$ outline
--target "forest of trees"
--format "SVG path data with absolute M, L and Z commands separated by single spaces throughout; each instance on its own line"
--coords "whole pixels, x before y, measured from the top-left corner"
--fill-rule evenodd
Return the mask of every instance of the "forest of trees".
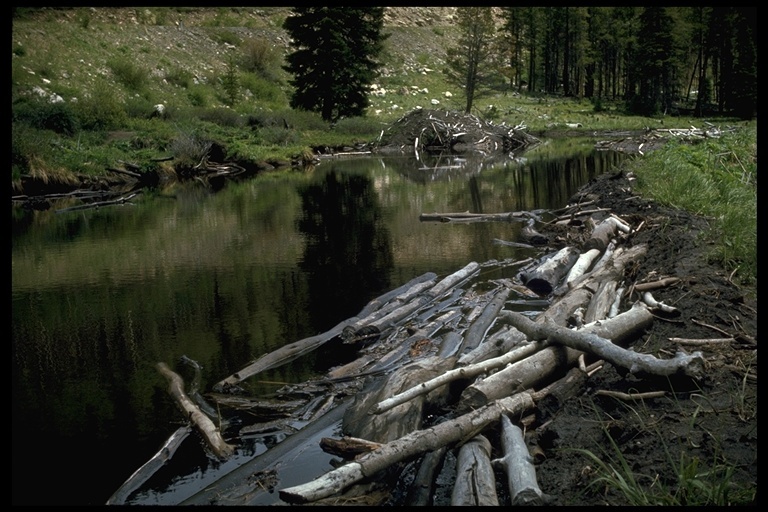
M 731 114 L 744 118 L 756 116 L 757 94 L 757 44 L 755 7 L 600 7 L 562 7 L 502 7 L 495 10 L 501 17 L 500 28 L 486 33 L 487 56 L 481 66 L 496 70 L 496 83 L 474 84 L 466 90 L 475 93 L 478 85 L 498 89 L 502 79 L 512 90 L 590 98 L 598 105 L 602 100 L 624 101 L 630 113 L 644 115 L 670 114 L 683 105 L 690 105 L 696 116 L 706 113 Z M 453 69 L 470 77 L 469 70 L 479 64 L 471 46 L 458 47 L 465 56 L 465 67 L 456 68 L 456 62 L 449 63 Z M 490 7 L 458 8 L 459 27 L 478 25 L 467 23 L 469 18 L 483 16 L 480 12 Z M 461 32 L 465 38 L 469 35 L 468 28 Z
M 551 94 L 591 99 L 598 110 L 604 100 L 624 102 L 628 113 L 648 116 L 677 113 L 686 108 L 692 115 L 734 115 L 748 120 L 757 114 L 757 44 L 755 7 L 601 7 L 525 7 L 458 7 L 457 12 L 457 45 L 447 49 L 446 77 L 463 88 L 468 112 L 475 97 L 489 91 L 511 91 L 533 94 Z M 383 7 L 351 8 L 298 7 L 284 25 L 292 37 L 293 53 L 289 54 L 286 69 L 294 74 L 292 107 L 321 112 L 325 119 L 362 114 L 367 104 L 367 88 L 376 78 L 383 41 Z

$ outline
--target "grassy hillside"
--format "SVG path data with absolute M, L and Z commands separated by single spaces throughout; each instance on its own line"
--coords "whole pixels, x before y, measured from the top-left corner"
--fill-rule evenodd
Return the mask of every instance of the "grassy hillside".
M 96 176 L 119 160 L 142 163 L 170 153 L 178 160 L 198 161 L 211 141 L 223 150 L 220 159 L 282 164 L 321 146 L 349 146 L 374 140 L 385 127 L 415 107 L 463 110 L 465 102 L 460 87 L 446 82 L 443 72 L 446 50 L 456 42 L 455 7 L 387 7 L 385 18 L 386 41 L 381 73 L 366 118 L 345 119 L 331 127 L 316 114 L 289 110 L 290 78 L 282 68 L 289 40 L 281 27 L 290 7 L 208 8 L 154 7 L 130 8 L 102 8 L 98 7 L 15 9 L 12 22 L 13 183 L 23 175 L 49 177 L 70 172 Z M 475 113 L 485 118 L 513 125 L 524 124 L 534 132 L 580 123 L 584 130 L 635 129 L 659 126 L 660 119 L 623 116 L 608 104 L 598 112 L 588 100 L 524 96 L 501 91 L 489 91 L 475 100 Z M 702 120 L 675 119 L 684 128 Z M 155 105 L 163 105 L 163 115 L 157 115 Z

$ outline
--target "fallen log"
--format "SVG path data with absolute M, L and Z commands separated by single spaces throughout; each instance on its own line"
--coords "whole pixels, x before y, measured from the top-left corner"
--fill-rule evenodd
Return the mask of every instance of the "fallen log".
M 523 270 L 518 273 L 518 277 L 523 284 L 542 297 L 550 294 L 575 263 L 579 255 L 578 249 L 568 246 L 552 254 L 548 255 L 543 258 L 531 270 Z
M 179 375 L 173 372 L 165 363 L 161 362 L 156 365 L 158 370 L 169 382 L 169 392 L 185 414 L 188 419 L 198 430 L 204 438 L 209 447 L 217 457 L 224 459 L 230 457 L 234 452 L 234 447 L 224 441 L 220 431 L 213 423 L 186 394 L 183 389 L 183 381 Z
M 461 379 L 470 379 L 494 369 L 519 361 L 545 348 L 547 343 L 542 341 L 527 344 L 501 356 L 483 361 L 479 363 L 447 371 L 429 380 L 422 381 L 415 386 L 408 388 L 404 391 L 379 402 L 376 406 L 371 409 L 371 414 L 380 414 L 417 397 L 427 393 L 453 381 Z
M 532 339 L 537 340 L 547 339 L 552 341 L 580 351 L 592 354 L 618 367 L 626 368 L 633 374 L 663 376 L 669 376 L 680 374 L 690 377 L 699 377 L 703 375 L 705 360 L 700 352 L 695 352 L 690 355 L 680 351 L 671 359 L 659 359 L 652 355 L 639 353 L 625 349 L 614 344 L 608 339 L 591 332 L 576 331 L 556 325 L 546 319 L 544 323 L 537 323 L 518 313 L 505 311 L 505 319 Z
M 435 450 L 443 446 L 474 437 L 503 414 L 518 415 L 535 406 L 531 393 L 524 392 L 489 403 L 485 406 L 458 417 L 423 430 L 414 431 L 400 438 L 385 444 L 380 448 L 327 473 L 316 479 L 301 485 L 281 489 L 278 494 L 282 500 L 292 504 L 313 502 L 337 494 L 351 485 L 364 479 L 373 477 L 381 471 L 396 463 L 411 459 L 422 453 Z
M 282 365 L 310 352 L 335 337 L 341 334 L 346 327 L 355 323 L 361 318 L 365 318 L 374 311 L 380 308 L 392 298 L 402 293 L 412 287 L 422 282 L 434 279 L 436 275 L 430 272 L 417 277 L 405 284 L 370 301 L 357 316 L 345 320 L 324 333 L 309 337 L 284 346 L 274 351 L 264 355 L 238 372 L 226 378 L 215 384 L 213 389 L 218 392 L 227 392 L 234 388 L 242 381 L 256 374 Z
M 131 475 L 115 492 L 107 501 L 105 505 L 124 505 L 131 494 L 139 488 L 172 458 L 178 448 L 191 432 L 191 428 L 188 424 L 177 429 L 166 441 L 157 453 Z
M 536 478 L 536 472 L 532 457 L 527 448 L 522 431 L 518 426 L 513 424 L 505 414 L 501 416 L 502 432 L 501 437 L 504 457 L 495 461 L 494 465 L 500 465 L 505 469 L 510 494 L 511 506 L 545 505 L 549 498 L 541 491 Z
M 451 506 L 498 506 L 499 502 L 495 487 L 495 479 L 490 458 L 491 450 L 491 445 L 487 438 L 482 435 L 477 435 L 458 449 L 456 479 L 451 496 Z
M 481 342 L 489 328 L 491 327 L 499 312 L 504 306 L 507 299 L 511 291 L 509 288 L 502 288 L 484 308 L 482 312 L 478 318 L 474 320 L 466 332 L 459 350 L 459 356 L 460 356 L 476 348 Z
M 583 352 L 563 345 L 550 345 L 530 356 L 511 364 L 481 380 L 470 384 L 462 393 L 456 408 L 460 412 L 465 412 L 482 406 L 492 401 L 512 394 L 522 389 L 529 389 L 554 379 L 559 374 L 576 365 Z M 644 305 L 638 305 L 611 319 L 602 321 L 599 325 L 586 326 L 581 330 L 601 336 L 621 345 L 636 337 L 653 322 L 653 316 Z M 510 312 L 505 310 L 500 313 L 498 320 L 508 322 Z
M 406 498 L 406 504 L 409 506 L 430 506 L 432 503 L 432 498 L 434 494 L 435 482 L 436 477 L 442 468 L 447 450 L 446 445 L 433 451 L 428 451 L 420 461 L 419 468 L 409 489 Z
M 434 213 L 428 214 L 424 213 L 420 214 L 419 219 L 421 221 L 454 222 L 457 221 L 522 221 L 531 218 L 537 218 L 536 215 L 530 212 L 512 212 L 485 214 L 481 213 L 459 212 L 453 213 Z

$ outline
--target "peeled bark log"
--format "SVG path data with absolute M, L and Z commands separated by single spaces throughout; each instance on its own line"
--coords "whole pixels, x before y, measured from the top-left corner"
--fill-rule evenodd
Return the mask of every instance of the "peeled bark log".
M 392 465 L 412 458 L 422 453 L 475 436 L 493 422 L 497 421 L 501 414 L 519 415 L 534 406 L 533 397 L 526 392 L 492 402 L 485 406 L 449 421 L 444 422 L 427 429 L 414 431 L 400 438 L 385 444 L 380 448 L 323 475 L 316 479 L 301 485 L 279 490 L 280 498 L 288 503 L 304 503 L 316 501 L 333 495 L 361 480 L 372 477 Z
M 596 269 L 582 276 L 574 282 L 570 292 L 552 304 L 544 314 L 540 315 L 537 321 L 541 321 L 545 318 L 551 318 L 555 323 L 565 325 L 568 318 L 580 307 L 585 307 L 594 292 L 602 281 L 609 280 L 617 280 L 623 276 L 626 265 L 633 263 L 647 252 L 647 246 L 640 244 L 624 250 L 618 248 L 609 260 L 597 269 L 600 263 L 596 264 Z
M 532 388 L 552 380 L 560 373 L 577 364 L 579 356 L 584 352 L 564 346 L 549 346 L 526 358 L 514 363 L 480 381 L 473 383 L 464 390 L 457 405 L 458 412 L 464 412 L 481 407 L 493 400 L 510 395 L 519 390 Z M 599 325 L 585 326 L 582 330 L 613 340 L 616 344 L 624 344 L 629 340 L 637 337 L 653 321 L 653 317 L 645 306 L 636 306 L 612 319 L 602 321 Z M 501 321 L 509 322 L 509 311 L 502 311 L 499 317 Z
M 191 431 L 191 426 L 183 426 L 176 430 L 168 439 L 158 452 L 149 460 L 132 474 L 108 500 L 105 505 L 124 505 L 127 498 L 150 478 L 171 459 L 173 455 L 184 439 L 186 439 Z
M 460 357 L 456 363 L 460 366 L 466 366 L 497 357 L 510 351 L 525 340 L 526 336 L 514 327 L 507 325 L 489 337 L 476 348 Z
M 511 290 L 503 287 L 485 307 L 480 315 L 470 326 L 465 333 L 463 341 L 458 354 L 461 355 L 474 349 L 480 344 L 485 334 L 492 325 L 501 309 L 503 308 Z
M 529 271 L 521 271 L 518 276 L 524 285 L 539 295 L 544 296 L 550 294 L 575 263 L 579 255 L 579 251 L 572 247 L 566 247 L 547 257 L 540 265 Z
M 187 417 L 198 429 L 208 445 L 216 456 L 222 459 L 227 458 L 234 453 L 234 447 L 224 441 L 219 430 L 213 423 L 186 394 L 183 389 L 183 380 L 164 363 L 160 362 L 157 366 L 158 371 L 166 377 L 169 382 L 169 392 L 175 400 Z
M 683 352 L 678 352 L 673 359 L 663 360 L 649 354 L 642 354 L 619 347 L 608 339 L 587 331 L 575 331 L 556 325 L 551 322 L 539 323 L 534 322 L 519 313 L 511 312 L 505 312 L 508 320 L 516 327 L 533 339 L 548 339 L 577 350 L 595 355 L 619 367 L 625 368 L 634 374 L 664 376 L 671 376 L 677 374 L 682 374 L 691 377 L 700 377 L 704 370 L 705 360 L 700 352 L 695 352 L 690 355 Z
M 483 435 L 478 435 L 460 447 L 457 458 L 457 469 L 456 480 L 452 491 L 451 506 L 498 506 L 499 502 L 495 489 L 495 479 L 490 458 L 491 444 Z
M 516 506 L 545 505 L 546 498 L 537 483 L 535 465 L 526 445 L 522 431 L 518 426 L 513 424 L 505 414 L 501 418 L 502 426 L 502 445 L 505 456 L 498 461 L 504 468 L 507 474 L 511 505 Z
M 338 324 L 327 332 L 306 338 L 284 346 L 274 351 L 264 355 L 243 369 L 217 383 L 213 389 L 219 392 L 225 392 L 247 378 L 256 374 L 282 365 L 310 352 L 335 337 L 341 334 L 346 327 L 353 324 L 361 318 L 365 318 L 374 311 L 380 308 L 391 299 L 420 283 L 434 279 L 437 276 L 433 273 L 425 273 L 402 286 L 384 294 L 377 298 L 370 301 L 357 316 L 348 319 Z
M 419 384 L 391 397 L 381 401 L 371 409 L 371 414 L 380 414 L 406 402 L 440 387 L 450 382 L 461 379 L 468 379 L 525 358 L 541 350 L 548 345 L 544 342 L 535 342 L 518 348 L 499 357 L 486 360 L 476 364 L 447 371 L 429 380 L 420 382 Z

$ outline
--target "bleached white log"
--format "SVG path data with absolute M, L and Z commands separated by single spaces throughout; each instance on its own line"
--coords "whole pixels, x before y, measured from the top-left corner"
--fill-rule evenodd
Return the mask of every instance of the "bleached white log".
M 198 430 L 205 440 L 209 447 L 218 458 L 225 459 L 234 454 L 235 447 L 227 443 L 223 438 L 220 431 L 215 425 L 210 418 L 203 413 L 200 409 L 187 395 L 183 388 L 183 379 L 169 368 L 166 363 L 160 362 L 156 366 L 158 370 L 169 382 L 168 392 L 175 400 L 177 404 L 182 410 L 185 416 Z
M 569 284 L 577 278 L 586 273 L 593 261 L 600 255 L 600 251 L 597 249 L 591 249 L 580 255 L 566 277 L 566 284 Z
M 450 370 L 432 379 L 421 383 L 387 399 L 380 402 L 370 411 L 374 414 L 379 414 L 421 395 L 425 394 L 441 386 L 458 379 L 468 379 L 525 358 L 541 350 L 547 346 L 546 342 L 541 341 L 527 344 L 501 356 L 475 364 Z
M 575 331 L 556 325 L 549 320 L 542 323 L 534 322 L 519 313 L 508 311 L 504 311 L 505 316 L 513 325 L 533 339 L 548 339 L 579 351 L 590 353 L 599 357 L 619 367 L 627 368 L 632 374 L 642 374 L 662 376 L 670 376 L 676 374 L 682 374 L 692 377 L 701 376 L 704 370 L 705 361 L 700 351 L 689 355 L 684 352 L 679 352 L 671 359 L 659 359 L 652 355 L 639 353 L 625 349 L 614 344 L 610 340 L 593 333 L 581 331 Z
M 507 476 L 511 505 L 515 506 L 530 505 L 544 505 L 547 498 L 538 485 L 535 466 L 525 442 L 522 430 L 509 419 L 505 414 L 501 416 L 502 432 L 501 438 L 504 455 L 497 463 L 503 466 Z
M 385 444 L 380 448 L 329 472 L 307 483 L 279 490 L 280 499 L 288 503 L 304 503 L 316 501 L 333 495 L 342 491 L 351 485 L 365 478 L 371 477 L 392 465 L 412 458 L 422 453 L 475 436 L 493 422 L 498 421 L 501 414 L 520 415 L 526 410 L 534 407 L 533 397 L 527 391 L 489 403 L 485 406 L 427 429 L 414 431 L 400 438 Z

